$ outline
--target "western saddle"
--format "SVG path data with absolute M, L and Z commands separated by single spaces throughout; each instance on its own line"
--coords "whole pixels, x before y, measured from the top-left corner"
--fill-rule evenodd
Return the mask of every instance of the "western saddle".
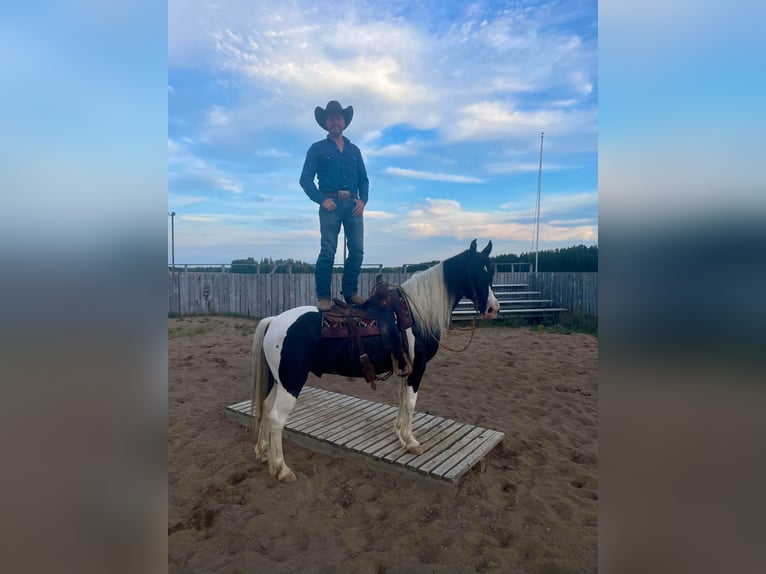
M 383 281 L 380 274 L 367 301 L 360 305 L 351 306 L 337 299 L 333 299 L 334 306 L 328 311 L 322 313 L 321 337 L 326 338 L 348 338 L 352 348 L 356 346 L 365 379 L 371 386 L 374 391 L 377 387 L 376 381 L 387 379 L 392 373 L 405 378 L 412 372 L 412 367 L 406 330 L 412 326 L 412 317 L 409 307 L 400 287 L 391 285 Z M 392 370 L 385 377 L 379 378 L 365 350 L 362 337 L 379 336 L 383 349 L 391 354 Z

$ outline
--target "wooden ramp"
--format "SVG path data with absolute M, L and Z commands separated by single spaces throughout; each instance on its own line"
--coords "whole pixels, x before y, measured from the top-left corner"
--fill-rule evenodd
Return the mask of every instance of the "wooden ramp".
M 311 387 L 305 386 L 287 422 L 283 433 L 284 437 L 309 448 L 333 455 L 342 455 L 373 464 L 376 469 L 401 471 L 412 476 L 426 477 L 448 483 L 457 483 L 464 474 L 483 459 L 504 437 L 504 433 L 418 412 L 413 415 L 413 431 L 424 449 L 422 454 L 414 455 L 407 452 L 400 446 L 394 427 L 397 411 L 396 407 Z M 226 412 L 228 418 L 247 426 L 252 425 L 251 401 L 247 400 L 227 407 Z

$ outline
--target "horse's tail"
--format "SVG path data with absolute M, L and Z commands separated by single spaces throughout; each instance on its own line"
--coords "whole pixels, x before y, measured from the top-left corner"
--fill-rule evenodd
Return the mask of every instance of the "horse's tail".
M 269 367 L 263 349 L 263 344 L 266 333 L 273 317 L 269 317 L 261 319 L 257 326 L 254 336 L 252 351 L 252 395 L 251 414 L 253 417 L 253 429 L 257 436 L 259 425 L 263 410 L 263 404 L 268 392 L 268 387 L 270 372 Z

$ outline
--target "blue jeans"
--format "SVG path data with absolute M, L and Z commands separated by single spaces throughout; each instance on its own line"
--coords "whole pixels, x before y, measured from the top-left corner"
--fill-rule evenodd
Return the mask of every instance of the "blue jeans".
M 344 264 L 344 269 L 342 281 L 342 293 L 345 297 L 358 293 L 358 279 L 363 258 L 363 237 L 364 233 L 363 216 L 352 216 L 355 200 L 335 200 L 337 208 L 333 211 L 328 211 L 320 205 L 319 210 L 321 241 L 321 250 L 316 262 L 315 278 L 317 298 L 331 298 L 331 281 L 332 271 L 341 225 L 343 225 L 345 237 L 348 247 L 348 256 Z

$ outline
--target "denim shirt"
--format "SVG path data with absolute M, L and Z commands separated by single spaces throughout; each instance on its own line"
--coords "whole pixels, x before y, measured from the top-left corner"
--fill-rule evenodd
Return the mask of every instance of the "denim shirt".
M 328 135 L 325 139 L 314 143 L 308 150 L 300 178 L 300 185 L 311 200 L 320 205 L 325 198 L 324 193 L 345 190 L 358 194 L 359 198 L 366 204 L 368 200 L 369 182 L 365 166 L 359 148 L 353 144 L 344 136 L 344 148 L 342 154 L 335 142 Z M 318 189 L 314 181 L 315 174 L 318 179 Z

